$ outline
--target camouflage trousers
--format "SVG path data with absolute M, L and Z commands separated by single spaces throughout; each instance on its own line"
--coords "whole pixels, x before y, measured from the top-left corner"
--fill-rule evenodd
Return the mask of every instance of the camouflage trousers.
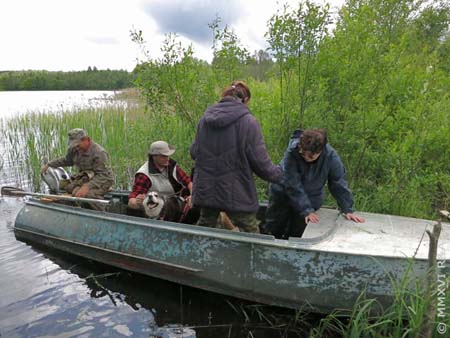
M 256 213 L 235 212 L 231 212 L 227 211 L 226 213 L 234 225 L 238 227 L 240 231 L 245 232 L 259 233 L 259 222 L 256 217 Z M 217 209 L 205 208 L 200 208 L 200 217 L 196 224 L 202 226 L 220 228 L 220 227 L 217 221 L 219 214 L 221 210 Z
M 85 197 L 86 198 L 99 199 L 103 199 L 105 194 L 110 190 L 109 186 L 105 188 L 104 187 L 98 188 L 91 188 Z M 76 192 L 80 189 L 82 185 L 88 182 L 87 180 L 83 179 L 78 179 L 80 180 L 75 180 L 71 182 L 64 188 L 66 192 L 70 193 L 72 196 L 76 194 Z M 81 206 L 86 208 L 95 210 L 104 211 L 106 210 L 106 205 L 98 203 L 82 202 Z

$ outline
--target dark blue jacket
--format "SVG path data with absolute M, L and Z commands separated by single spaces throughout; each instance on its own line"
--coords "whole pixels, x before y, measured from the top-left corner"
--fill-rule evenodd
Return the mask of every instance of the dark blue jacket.
M 272 163 L 267 153 L 259 124 L 249 110 L 247 106 L 237 99 L 232 97 L 225 97 L 218 103 L 208 108 L 200 120 L 198 125 L 196 137 L 190 149 L 191 155 L 195 162 L 195 171 L 193 181 L 193 204 L 200 207 L 219 209 L 225 211 L 254 213 L 259 207 L 253 173 L 267 181 L 274 182 L 280 182 L 282 175 L 281 169 Z
M 272 193 L 280 193 L 284 192 L 288 195 L 290 204 L 294 209 L 298 213 L 305 217 L 322 206 L 325 194 L 324 187 L 328 181 L 328 189 L 336 200 L 340 209 L 344 213 L 353 212 L 353 198 L 347 182 L 345 169 L 341 160 L 336 151 L 327 143 L 317 161 L 309 163 L 305 161 L 298 151 L 299 138 L 302 132 L 301 130 L 296 130 L 291 138 L 283 159 L 281 165 L 283 169 L 284 177 L 283 183 L 284 187 L 277 185 L 271 186 Z

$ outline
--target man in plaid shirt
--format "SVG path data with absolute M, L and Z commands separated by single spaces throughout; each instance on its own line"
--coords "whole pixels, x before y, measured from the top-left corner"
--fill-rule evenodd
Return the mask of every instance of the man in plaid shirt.
M 157 141 L 152 143 L 148 155 L 148 161 L 144 163 L 136 173 L 132 191 L 129 195 L 129 201 L 128 206 L 133 209 L 142 209 L 143 201 L 147 193 L 151 191 L 155 191 L 160 195 L 168 197 L 175 195 L 179 195 L 185 198 L 186 202 L 190 205 L 191 201 L 192 183 L 190 178 L 177 164 L 170 156 L 175 152 L 174 148 L 164 141 Z

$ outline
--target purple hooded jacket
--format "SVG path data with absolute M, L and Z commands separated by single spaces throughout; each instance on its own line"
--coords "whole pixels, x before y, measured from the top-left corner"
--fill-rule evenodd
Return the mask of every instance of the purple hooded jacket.
M 191 155 L 195 162 L 195 172 L 193 182 L 193 202 L 196 206 L 234 212 L 244 212 L 253 213 L 257 211 L 259 207 L 253 173 L 269 182 L 280 183 L 282 176 L 281 168 L 273 164 L 267 153 L 259 124 L 246 105 L 234 97 L 225 97 L 218 103 L 208 108 L 203 115 L 198 124 L 196 137 L 190 149 Z

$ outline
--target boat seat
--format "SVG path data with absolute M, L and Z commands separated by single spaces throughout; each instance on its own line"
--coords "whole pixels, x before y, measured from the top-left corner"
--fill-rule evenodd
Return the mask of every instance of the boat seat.
M 339 214 L 338 210 L 331 209 L 327 209 L 323 208 L 318 210 L 317 213 L 319 217 L 319 223 L 308 223 L 301 239 L 312 239 L 316 238 L 325 237 L 337 226 L 337 221 Z

